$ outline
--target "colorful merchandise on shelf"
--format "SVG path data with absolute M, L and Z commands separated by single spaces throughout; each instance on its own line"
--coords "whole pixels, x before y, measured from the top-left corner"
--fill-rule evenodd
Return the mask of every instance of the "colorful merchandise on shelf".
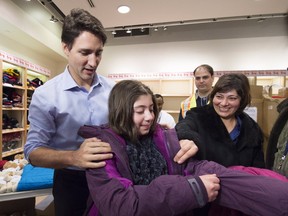
M 2 91 L 0 96 L 2 96 L 2 105 L 0 114 L 2 118 L 2 126 L 0 140 L 0 161 L 3 157 L 4 159 L 12 155 L 23 152 L 23 147 L 25 143 L 29 127 L 28 115 L 30 102 L 35 89 L 46 82 L 52 71 L 14 56 L 0 50 L 0 76 L 3 78 L 0 80 L 0 84 L 2 87 Z
M 22 86 L 22 83 L 20 81 L 20 72 L 16 69 L 10 68 L 3 70 L 3 83 L 9 83 L 7 84 Z

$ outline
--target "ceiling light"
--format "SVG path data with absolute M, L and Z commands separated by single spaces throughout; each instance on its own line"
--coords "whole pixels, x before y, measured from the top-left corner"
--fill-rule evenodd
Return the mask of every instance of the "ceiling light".
M 49 21 L 53 23 L 60 21 L 52 15 Z
M 128 34 L 132 32 L 130 29 L 127 29 L 126 33 L 128 33 Z
M 115 35 L 116 33 L 115 29 L 113 32 L 112 30 L 112 34 Z
M 158 27 L 155 27 L 154 30 L 155 32 L 158 31 Z
M 124 6 L 119 6 L 118 8 L 118 12 L 124 14 L 129 13 L 130 12 L 130 8 L 128 6 L 122 5 Z
M 237 17 L 217 18 L 212 19 L 210 18 L 208 19 L 196 20 L 178 21 L 167 23 L 144 24 L 142 25 L 129 26 L 130 29 L 137 30 L 142 33 L 152 31 L 157 31 L 157 26 L 159 32 L 159 28 L 163 29 L 164 32 L 166 28 L 168 28 L 173 26 L 186 25 L 199 24 L 210 23 L 214 23 L 228 21 L 237 21 L 250 20 L 252 19 L 259 22 L 262 22 L 268 19 L 273 18 L 277 18 L 282 17 L 286 18 L 288 13 L 284 14 L 280 13 L 282 14 L 277 14 L 261 15 L 245 16 Z M 120 27 L 108 28 L 105 30 L 111 32 L 115 30 L 121 29 L 124 33 L 128 29 L 124 26 L 118 26 Z
M 166 31 L 167 29 L 167 27 L 165 26 L 163 26 L 163 30 Z

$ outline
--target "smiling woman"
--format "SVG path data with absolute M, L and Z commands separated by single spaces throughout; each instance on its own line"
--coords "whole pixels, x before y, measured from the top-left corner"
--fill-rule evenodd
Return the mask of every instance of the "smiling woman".
M 226 93 L 217 93 L 214 98 L 212 102 L 215 110 L 216 112 L 221 118 L 226 127 L 228 132 L 230 133 L 231 131 L 235 126 L 237 122 L 237 120 L 235 117 L 235 113 L 238 109 L 240 105 L 240 101 L 241 99 L 238 95 L 236 91 L 237 90 L 232 90 Z
M 240 128 L 235 126 L 241 123 L 241 119 L 237 118 L 237 114 L 243 112 L 244 109 L 250 104 L 251 100 L 250 89 L 249 82 L 246 76 L 241 74 L 227 74 L 220 79 L 211 93 L 211 99 L 213 107 L 216 112 L 220 117 L 231 137 L 236 131 L 237 135 Z
M 214 161 L 226 166 L 238 165 L 260 167 L 264 167 L 264 158 L 262 150 L 263 139 L 263 135 L 261 130 L 257 123 L 245 113 L 243 111 L 251 102 L 250 88 L 248 78 L 242 74 L 234 73 L 232 74 L 226 74 L 220 77 L 213 89 L 210 95 L 210 104 L 203 107 L 194 108 L 187 112 L 186 118 L 179 122 L 176 126 L 176 128 L 179 139 L 186 139 L 193 140 L 199 149 L 196 157 L 201 160 L 205 159 Z

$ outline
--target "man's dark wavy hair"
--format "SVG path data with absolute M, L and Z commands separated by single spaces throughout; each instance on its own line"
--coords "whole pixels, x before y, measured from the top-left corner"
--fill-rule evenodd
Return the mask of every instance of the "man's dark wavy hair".
M 101 22 L 95 17 L 91 15 L 88 11 L 81 9 L 76 8 L 71 10 L 70 14 L 65 17 L 63 26 L 62 31 L 61 39 L 63 43 L 67 44 L 70 50 L 71 49 L 73 45 L 75 38 L 77 38 L 83 31 L 87 31 L 91 33 L 100 39 L 103 43 L 103 45 L 106 43 L 107 37 L 103 26 Z

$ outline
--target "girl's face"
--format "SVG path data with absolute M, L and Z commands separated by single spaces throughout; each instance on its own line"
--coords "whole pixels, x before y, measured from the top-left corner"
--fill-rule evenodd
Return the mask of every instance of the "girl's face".
M 141 135 L 139 136 L 148 134 L 153 123 L 155 116 L 153 108 L 153 103 L 151 95 L 141 95 L 136 101 L 134 104 L 133 108 L 134 108 L 133 120 L 135 125 L 138 130 L 138 134 Z
M 213 99 L 213 106 L 216 112 L 221 118 L 226 119 L 233 118 L 235 117 L 235 113 L 238 109 L 240 105 L 241 98 L 240 97 L 237 93 L 235 89 L 232 90 L 224 93 L 216 93 Z

